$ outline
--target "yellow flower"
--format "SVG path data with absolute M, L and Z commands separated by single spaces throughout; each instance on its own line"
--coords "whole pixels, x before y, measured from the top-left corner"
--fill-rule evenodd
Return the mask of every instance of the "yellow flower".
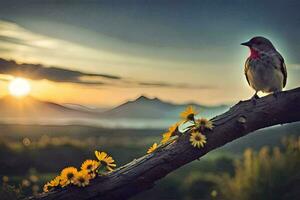
M 47 183 L 43 186 L 43 191 L 46 192 L 44 193 L 49 192 L 49 190 L 53 188 L 50 184 L 49 182 Z
M 61 178 L 62 177 L 58 176 L 56 177 L 52 180 L 44 185 L 43 190 L 45 192 L 47 192 L 51 189 L 59 186 L 60 184 Z
M 92 172 L 88 173 L 88 174 L 90 178 L 90 179 L 94 179 L 95 178 L 97 174 L 96 175 L 96 171 L 94 172 Z
M 70 183 L 74 183 L 74 181 L 75 177 L 78 172 L 76 168 L 74 167 L 68 167 L 66 168 L 61 171 L 61 176 L 60 174 L 61 180 L 61 182 L 60 183 L 62 187 L 64 187 L 70 184 Z
M 100 162 L 100 164 L 106 167 L 109 171 L 113 171 L 113 167 L 114 168 L 116 167 L 116 163 L 115 165 L 113 158 L 106 153 L 104 152 L 95 151 L 95 154 L 97 158 Z
M 179 123 L 176 123 L 174 124 L 169 127 L 168 132 L 174 133 L 178 127 L 179 125 Z
M 204 147 L 204 145 L 206 142 L 206 136 L 199 132 L 193 132 L 192 134 L 191 132 L 190 141 L 192 145 L 192 146 L 200 148 L 200 147 Z
M 163 139 L 161 141 L 162 144 L 164 144 L 168 142 L 171 137 L 172 133 L 171 132 L 167 132 L 163 134 Z
M 95 160 L 86 160 L 83 164 L 82 162 L 81 169 L 87 171 L 89 176 L 91 177 L 89 178 L 95 178 L 96 176 L 96 171 L 99 166 L 100 166 L 100 162 L 99 162 Z
M 60 176 L 56 176 L 53 180 L 50 181 L 50 184 L 55 187 L 59 186 L 61 179 L 61 177 Z
M 148 150 L 147 153 L 149 154 L 155 151 L 156 150 L 158 145 L 156 144 L 158 143 L 154 143 Z
M 88 172 L 89 171 L 83 170 L 79 171 L 78 173 L 76 173 L 75 177 L 74 184 L 80 187 L 84 187 L 88 185 L 89 184 L 90 176 Z
M 86 160 L 86 161 L 82 163 L 81 168 L 83 170 L 85 170 L 90 173 L 96 171 L 97 167 L 98 168 L 100 164 L 98 161 L 94 160 Z
M 180 115 L 180 116 L 183 120 L 185 122 L 190 121 L 194 121 L 194 116 L 198 114 L 198 113 L 194 108 L 193 106 L 188 106 L 185 111 L 183 111 Z
M 201 128 L 201 130 L 202 130 L 206 129 L 204 128 L 212 130 L 214 126 L 213 125 L 212 121 L 209 120 L 205 118 L 199 118 L 201 119 L 196 119 L 196 128 Z
M 161 141 L 162 144 L 164 144 L 168 142 L 171 137 L 175 135 L 175 131 L 177 130 L 179 123 L 175 123 L 175 124 L 169 127 L 168 132 L 164 133 L 163 135 L 163 139 Z

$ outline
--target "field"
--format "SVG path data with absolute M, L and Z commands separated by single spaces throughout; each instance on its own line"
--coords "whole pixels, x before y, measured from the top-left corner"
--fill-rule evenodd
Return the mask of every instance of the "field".
M 122 165 L 145 154 L 149 146 L 155 141 L 159 141 L 163 130 L 155 129 L 108 129 L 83 126 L 52 126 L 30 125 L 1 125 L 0 164 L 1 177 L 8 176 L 10 185 L 22 184 L 23 194 L 28 195 L 41 191 L 43 184 L 60 172 L 63 168 L 71 165 L 77 167 L 86 159 L 94 159 L 94 150 L 102 150 L 107 152 L 113 156 L 118 166 Z M 138 195 L 133 199 L 152 199 L 156 198 L 163 199 L 210 199 L 213 191 L 217 190 L 217 183 L 220 177 L 224 174 L 234 175 L 235 169 L 235 160 L 240 158 L 247 147 L 251 147 L 255 150 L 260 150 L 264 145 L 273 146 L 280 146 L 282 138 L 289 135 L 299 136 L 300 125 L 296 123 L 288 125 L 280 126 L 258 131 L 252 134 L 227 145 L 220 149 L 210 153 L 199 161 L 194 162 L 177 170 L 158 183 L 153 189 Z

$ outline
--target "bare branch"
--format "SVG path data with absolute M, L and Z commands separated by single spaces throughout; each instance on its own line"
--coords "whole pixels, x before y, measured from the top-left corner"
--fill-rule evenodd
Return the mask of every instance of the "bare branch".
M 207 133 L 207 143 L 204 148 L 198 149 L 191 146 L 189 142 L 188 134 L 183 135 L 174 143 L 149 155 L 146 155 L 123 166 L 106 176 L 97 178 L 92 181 L 90 186 L 85 188 L 71 187 L 29 198 L 36 200 L 72 200 L 77 199 L 81 200 L 94 199 L 127 199 L 138 193 L 153 187 L 156 181 L 164 177 L 171 172 L 184 165 L 204 155 L 210 151 L 256 130 L 275 125 L 300 121 L 300 87 L 289 91 L 281 92 L 275 95 L 271 95 L 258 99 L 254 105 L 250 100 L 241 102 L 234 106 L 227 112 L 212 119 L 214 123 L 215 127 L 212 131 Z

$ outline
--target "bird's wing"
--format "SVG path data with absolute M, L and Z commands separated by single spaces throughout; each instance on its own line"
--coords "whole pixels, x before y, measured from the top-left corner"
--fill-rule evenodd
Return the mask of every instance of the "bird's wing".
M 284 60 L 284 58 L 278 53 L 279 58 L 280 62 L 280 69 L 283 74 L 284 78 L 283 83 L 283 87 L 287 86 L 286 85 L 287 79 L 287 71 L 286 66 Z
M 246 63 L 245 61 L 244 72 L 245 76 L 248 83 L 250 86 L 250 83 L 248 77 L 247 72 L 249 69 L 249 64 L 250 58 L 247 58 Z

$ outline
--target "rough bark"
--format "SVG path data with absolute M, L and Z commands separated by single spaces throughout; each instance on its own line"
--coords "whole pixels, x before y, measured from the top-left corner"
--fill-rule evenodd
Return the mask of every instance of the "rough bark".
M 171 172 L 188 163 L 203 156 L 207 153 L 234 140 L 254 131 L 263 128 L 275 125 L 300 121 L 300 87 L 289 91 L 281 92 L 275 95 L 271 95 L 258 99 L 255 104 L 251 101 L 242 101 L 234 106 L 228 111 L 221 115 L 217 116 L 212 119 L 215 126 L 213 130 L 207 133 L 207 143 L 204 148 L 198 149 L 191 146 L 189 142 L 189 134 L 183 135 L 175 142 L 153 153 L 132 161 L 126 165 L 121 167 L 104 177 L 99 177 L 91 181 L 90 186 L 83 188 L 73 187 L 73 186 L 63 189 L 29 198 L 37 200 L 73 200 L 78 199 L 82 200 L 91 199 L 127 199 L 145 190 L 152 188 L 158 180 L 164 177 Z

